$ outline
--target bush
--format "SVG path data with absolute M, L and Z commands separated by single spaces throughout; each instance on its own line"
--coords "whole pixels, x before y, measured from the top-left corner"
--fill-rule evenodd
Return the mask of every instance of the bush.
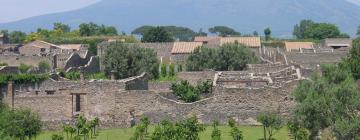
M 11 74 L 9 75 L 5 74 L 0 74 L 0 85 L 4 85 L 8 83 L 9 81 L 13 81 L 16 84 L 33 83 L 34 83 L 38 82 L 43 81 L 49 78 L 49 76 L 44 74 Z
M 28 71 L 32 66 L 31 66 L 21 63 L 19 67 L 20 72 L 23 73 L 27 73 Z
M 209 84 L 202 84 L 198 85 L 195 87 L 191 85 L 190 85 L 188 81 L 181 81 L 179 84 L 175 83 L 172 84 L 171 89 L 174 93 L 176 95 L 180 97 L 180 99 L 186 102 L 194 102 L 200 100 L 201 97 L 199 96 L 203 93 L 211 93 L 205 91 L 212 91 L 209 89 L 213 87 L 209 86 L 207 85 Z M 205 85 L 207 86 L 202 86 Z
M 48 72 L 49 71 L 51 67 L 49 63 L 45 61 L 41 61 L 40 63 L 39 61 L 38 67 L 41 72 Z
M 247 47 L 243 45 L 239 44 L 226 44 L 216 49 L 211 49 L 203 47 L 198 47 L 200 48 L 195 49 L 193 53 L 189 55 L 188 59 L 186 61 L 187 70 L 192 71 L 201 71 L 207 69 L 211 69 L 219 71 L 238 71 L 243 70 L 245 69 L 247 64 L 252 63 L 258 63 L 259 59 L 256 57 L 254 52 L 253 52 Z
M 0 66 L 8 66 L 8 64 L 6 63 L 0 63 Z
M 56 134 L 53 134 L 51 139 L 54 140 L 64 140 L 64 137 L 60 135 Z
M 166 64 L 162 64 L 161 67 L 161 75 L 162 77 L 166 77 L 167 75 L 167 68 Z
M 175 65 L 174 64 L 170 64 L 169 69 L 169 76 L 174 77 L 176 75 L 175 70 Z
M 79 80 L 80 78 L 80 72 L 76 71 L 71 71 L 73 72 L 69 72 L 65 73 L 65 78 L 66 78 L 70 80 Z

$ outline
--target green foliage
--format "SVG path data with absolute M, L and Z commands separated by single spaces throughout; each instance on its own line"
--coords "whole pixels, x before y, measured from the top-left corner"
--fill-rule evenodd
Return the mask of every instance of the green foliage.
M 266 28 L 264 31 L 265 37 L 266 42 L 267 41 L 271 39 L 271 34 L 272 32 L 270 28 Z
M 157 58 L 156 51 L 155 53 L 152 49 L 142 48 L 135 46 L 129 47 L 128 45 L 121 43 L 117 43 L 115 44 L 111 44 L 106 51 L 106 55 L 104 57 L 104 62 L 103 63 L 105 67 L 105 72 L 109 75 L 110 71 L 115 70 L 118 72 L 117 74 L 119 78 L 125 78 L 139 75 L 144 72 L 147 72 L 151 79 L 152 78 L 156 78 L 160 75 L 158 70 L 159 66 L 159 61 Z
M 150 29 L 144 33 L 142 38 L 141 41 L 144 42 L 173 42 L 174 40 L 172 35 L 163 27 L 157 26 L 159 27 L 154 27 Z
M 169 67 L 169 76 L 174 77 L 176 74 L 175 69 L 175 65 L 174 64 L 170 64 Z
M 112 26 L 98 25 L 92 22 L 88 23 L 83 23 L 79 25 L 79 30 L 80 36 L 93 36 L 98 35 L 111 36 L 118 35 L 117 29 L 116 28 Z
M 271 140 L 274 133 L 282 128 L 283 124 L 282 118 L 277 114 L 275 113 L 269 112 L 265 112 L 260 114 L 257 116 L 257 121 L 261 123 L 262 123 L 264 131 L 264 140 Z
M 234 119 L 230 117 L 228 120 L 228 125 L 231 127 L 236 127 L 236 123 L 237 124 L 235 120 L 236 119 Z
M 170 34 L 175 38 L 180 41 L 192 41 L 196 34 L 194 31 L 189 28 L 185 27 L 169 26 L 160 26 L 162 27 Z M 153 28 L 157 28 L 153 26 L 142 26 L 138 28 L 136 28 L 133 32 L 132 30 L 132 34 L 143 35 L 147 32 Z
M 201 94 L 206 93 L 210 93 L 211 91 L 212 86 L 210 81 L 205 82 L 201 84 L 199 84 L 195 87 L 191 85 L 190 85 L 188 81 L 181 81 L 179 84 L 175 83 L 172 84 L 171 89 L 175 95 L 179 96 L 181 100 L 185 101 L 186 102 L 194 102 L 200 100 L 201 96 Z
M 80 79 L 80 72 L 78 71 L 73 71 L 65 73 L 65 78 L 70 80 L 74 80 L 75 81 Z
M 54 26 L 53 30 L 56 30 L 64 32 L 64 33 L 69 32 L 70 32 L 70 26 L 62 23 L 61 22 L 57 22 L 53 24 Z
M 182 72 L 183 70 L 183 65 L 179 64 L 181 65 L 178 65 L 178 72 Z
M 219 123 L 219 121 L 215 120 L 214 119 L 212 126 L 213 124 L 213 130 L 211 134 L 211 139 L 214 140 L 221 140 L 221 132 L 219 128 L 218 129 Z
M 22 63 L 21 63 L 19 67 L 20 72 L 23 73 L 27 73 L 29 69 L 30 69 L 33 67 Z
M 288 129 L 294 138 L 294 140 L 308 140 L 309 135 L 307 130 L 303 127 L 299 121 L 300 120 L 293 118 L 295 119 L 293 119 L 289 121 L 288 122 L 287 127 L 288 125 Z
M 166 77 L 167 75 L 167 65 L 166 64 L 162 64 L 161 67 L 161 75 L 162 77 Z
M 349 35 L 345 34 L 346 33 L 341 33 L 339 29 L 336 25 L 328 23 L 317 23 L 311 20 L 302 20 L 300 23 L 300 24 L 295 25 L 293 33 L 296 38 L 301 39 L 311 39 L 320 40 L 328 38 L 349 38 Z
M 51 67 L 49 63 L 45 61 L 41 61 L 40 63 L 39 61 L 38 67 L 40 71 L 44 72 L 48 72 L 49 71 Z
M 52 135 L 51 139 L 54 140 L 64 140 L 64 137 L 60 135 L 56 134 Z
M 6 63 L 0 63 L 0 66 L 8 66 L 8 64 Z
M 16 138 L 21 140 L 25 140 L 26 138 L 31 139 L 35 137 L 40 134 L 42 125 L 40 119 L 39 115 L 30 111 L 31 110 L 21 109 L 11 110 L 6 108 L 2 108 L 1 110 L 0 119 L 0 131 L 4 134 L 10 137 Z
M 342 66 L 347 64 L 333 65 L 325 65 L 321 67 L 323 75 L 315 74 L 311 77 L 311 81 L 302 81 L 294 93 L 295 98 L 298 103 L 295 109 L 295 116 L 300 119 L 301 125 L 308 129 L 310 132 L 310 138 L 314 138 L 320 130 L 330 127 L 338 139 L 352 139 L 360 137 L 358 131 L 360 128 L 360 117 L 354 112 L 358 112 L 360 109 L 360 94 L 356 83 L 349 71 L 348 67 Z
M 19 31 L 14 31 L 10 33 L 9 36 L 9 42 L 13 44 L 19 44 L 24 43 L 24 42 L 26 38 L 26 33 Z
M 357 32 L 356 34 L 359 38 L 360 36 L 360 24 L 357 29 Z
M 209 32 L 215 34 L 216 34 L 223 37 L 230 36 L 239 36 L 242 34 L 229 27 L 223 26 L 215 26 L 211 28 L 209 28 Z
M 360 39 L 356 39 L 358 40 L 354 40 L 353 45 L 353 47 L 352 47 L 348 56 L 345 60 L 345 64 L 348 66 L 351 71 L 353 76 L 354 76 L 355 79 L 360 79 Z
M 84 76 L 88 79 L 109 79 L 104 72 L 100 72 L 98 73 L 90 74 Z
M 49 78 L 49 76 L 45 74 L 0 74 L 0 85 L 6 85 L 9 81 L 13 81 L 16 85 L 17 84 L 34 83 L 43 81 Z
M 141 121 L 139 125 L 137 125 L 137 126 L 134 133 L 132 138 L 129 139 L 131 140 L 143 140 L 147 139 L 148 135 L 148 128 L 150 124 L 150 121 L 148 117 L 144 116 L 143 116 L 140 121 Z
M 219 71 L 240 71 L 245 69 L 247 64 L 251 63 L 252 64 L 257 63 L 260 61 L 258 59 L 252 51 L 247 47 L 240 44 L 226 44 L 216 49 L 211 49 L 204 47 L 200 47 L 196 49 L 195 49 L 193 53 L 189 55 L 188 59 L 186 61 L 187 70 L 192 71 L 201 71 L 207 69 L 213 69 Z

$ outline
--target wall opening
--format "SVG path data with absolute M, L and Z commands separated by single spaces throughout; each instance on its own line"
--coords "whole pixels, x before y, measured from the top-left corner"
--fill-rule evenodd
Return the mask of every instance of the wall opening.
M 75 112 L 80 112 L 81 110 L 81 98 L 79 94 L 78 94 L 76 95 L 75 96 Z

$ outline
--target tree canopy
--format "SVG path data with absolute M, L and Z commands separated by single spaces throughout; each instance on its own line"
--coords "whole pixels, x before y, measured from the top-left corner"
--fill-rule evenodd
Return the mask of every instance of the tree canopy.
M 163 27 L 157 26 L 159 27 L 155 27 L 151 28 L 145 32 L 141 40 L 143 42 L 173 42 L 174 40 L 173 36 Z
M 328 23 L 317 23 L 311 20 L 303 20 L 299 22 L 301 23 L 294 26 L 293 35 L 298 39 L 312 39 L 319 40 L 329 38 L 335 38 L 340 37 L 345 38 L 349 38 L 349 35 L 342 33 L 341 32 L 338 27 L 334 24 Z
M 159 61 L 157 58 L 156 51 L 155 53 L 152 49 L 142 48 L 141 48 L 137 46 L 130 46 L 126 44 L 122 43 L 114 43 L 107 47 L 107 49 L 103 61 L 105 68 L 105 72 L 109 75 L 111 71 L 116 70 L 117 72 L 117 77 L 120 78 L 128 78 L 128 77 L 140 75 L 141 73 L 146 72 L 149 74 L 150 78 L 155 78 L 159 76 L 158 67 L 159 69 Z
M 98 25 L 92 22 L 88 23 L 83 23 L 79 25 L 79 31 L 81 36 L 89 36 L 100 35 L 111 36 L 118 35 L 118 33 L 117 29 L 113 26 L 106 26 L 102 24 L 103 25 Z
M 69 25 L 61 23 L 62 22 L 56 22 L 55 24 L 54 22 L 54 26 L 53 30 L 59 30 L 66 33 L 66 32 L 70 32 L 70 28 L 71 29 Z
M 190 54 L 186 61 L 187 63 L 187 70 L 192 71 L 201 71 L 205 69 L 213 69 L 219 71 L 230 71 L 234 70 L 236 71 L 245 69 L 247 64 L 252 63 L 258 63 L 259 61 L 254 52 L 253 52 L 247 47 L 243 45 L 239 44 L 226 44 L 216 49 L 211 49 L 204 47 L 200 47 L 194 50 L 195 51 L 191 54 Z
M 270 28 L 267 28 L 264 30 L 265 38 L 267 41 L 271 39 L 271 34 L 272 32 Z
M 170 26 L 160 26 L 162 27 L 177 40 L 182 41 L 192 41 L 195 36 L 197 33 L 192 30 L 191 29 L 186 27 Z M 132 34 L 140 35 L 144 35 L 150 30 L 157 27 L 151 26 L 149 26 L 145 25 L 147 26 L 142 26 L 132 31 Z
M 209 28 L 209 32 L 215 34 L 216 34 L 220 36 L 226 37 L 227 36 L 240 36 L 241 34 L 242 33 L 238 32 L 235 30 L 229 27 L 225 26 L 215 26 L 211 28 Z
M 303 126 L 310 131 L 310 138 L 314 138 L 320 130 L 330 127 L 338 139 L 352 139 L 360 137 L 358 131 L 360 128 L 360 116 L 356 113 L 360 111 L 360 94 L 356 83 L 346 65 L 342 63 L 338 65 L 323 65 L 321 68 L 322 75 L 317 73 L 312 76 L 310 80 L 302 81 L 294 93 L 295 99 L 298 103 L 294 112 L 295 116 L 299 119 Z

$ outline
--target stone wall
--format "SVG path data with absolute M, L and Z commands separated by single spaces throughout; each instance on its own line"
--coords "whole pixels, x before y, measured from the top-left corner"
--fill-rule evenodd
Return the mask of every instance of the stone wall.
M 6 63 L 10 66 L 20 66 L 21 63 L 33 66 L 38 66 L 39 62 L 44 61 L 48 63 L 52 66 L 53 66 L 52 59 L 54 59 L 50 56 L 43 57 L 41 56 L 31 56 L 13 55 L 0 55 L 0 63 Z
M 200 82 L 203 82 L 209 80 L 213 81 L 214 79 L 214 77 L 216 73 L 216 71 L 209 71 L 211 70 L 207 71 L 193 72 L 181 72 L 177 73 L 177 77 L 182 80 L 187 80 L 190 84 L 195 85 Z
M 318 65 L 323 64 L 333 64 L 341 61 L 341 59 L 347 56 L 347 52 L 339 52 L 333 51 L 335 52 L 321 53 L 290 53 L 292 52 L 286 53 L 286 57 L 289 63 L 289 64 L 300 65 L 303 67 L 308 68 L 315 69 Z

